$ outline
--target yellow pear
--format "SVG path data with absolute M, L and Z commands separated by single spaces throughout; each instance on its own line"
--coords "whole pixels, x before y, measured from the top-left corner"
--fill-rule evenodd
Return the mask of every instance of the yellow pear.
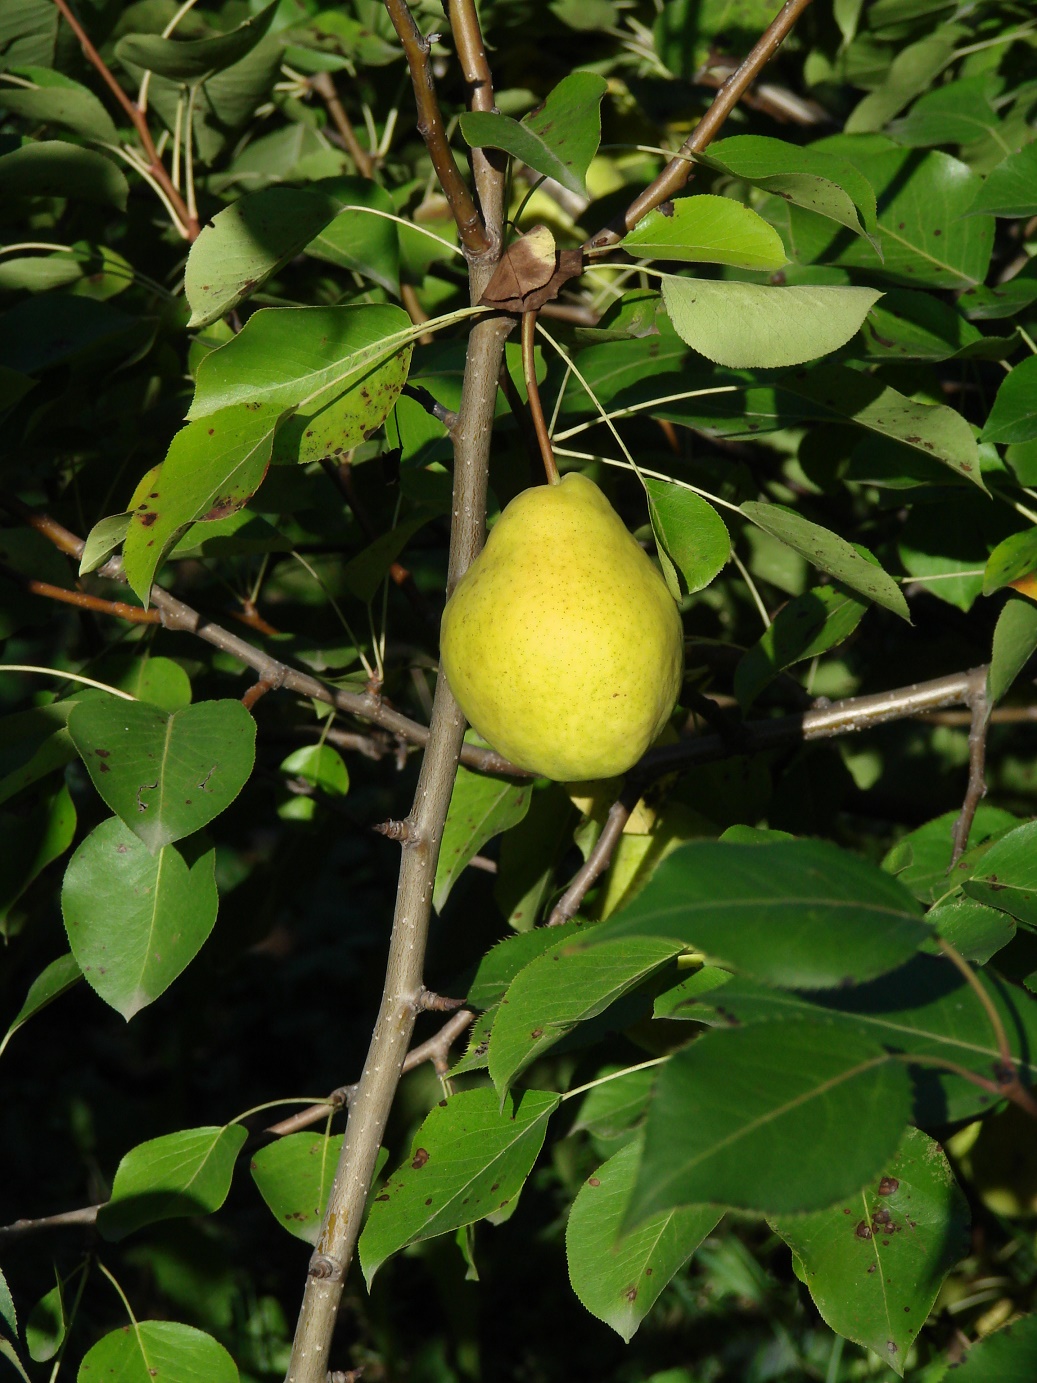
M 496 749 L 522 768 L 562 782 L 604 778 L 624 773 L 658 737 L 674 705 L 682 680 L 683 638 L 681 619 L 662 577 L 595 483 L 575 471 L 556 484 L 530 488 L 511 501 L 490 533 L 486 546 L 448 599 L 442 624 L 441 657 L 449 684 L 469 723 Z

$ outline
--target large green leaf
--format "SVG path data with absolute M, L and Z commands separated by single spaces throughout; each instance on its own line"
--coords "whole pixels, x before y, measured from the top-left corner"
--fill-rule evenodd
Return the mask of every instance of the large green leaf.
M 395 295 L 399 294 L 400 237 L 404 230 L 387 216 L 395 214 L 394 203 L 388 193 L 376 183 L 362 177 L 340 177 L 320 180 L 308 189 L 328 197 L 337 208 L 337 214 L 306 247 L 307 254 L 356 273 L 377 283 Z
M 549 1117 L 559 1103 L 560 1095 L 536 1090 L 524 1091 L 519 1101 L 502 1111 L 495 1093 L 486 1087 L 457 1093 L 433 1108 L 414 1137 L 407 1159 L 386 1182 L 371 1204 L 367 1223 L 359 1242 L 360 1261 L 368 1285 L 381 1263 L 407 1245 L 451 1231 L 504 1211 L 520 1192 L 543 1143 Z
M 810 988 L 853 984 L 890 970 L 906 961 L 928 934 L 919 906 L 905 888 L 868 862 L 826 842 L 801 840 L 760 846 L 707 841 L 689 842 L 669 856 L 630 905 L 594 930 L 587 938 L 588 955 L 602 942 L 631 937 L 662 937 L 705 952 L 714 961 L 768 983 Z
M 674 1055 L 662 1069 L 647 1119 L 644 1154 L 626 1218 L 631 1226 L 672 1206 L 710 1203 L 777 1215 L 822 1209 L 878 1178 L 899 1143 L 910 1114 L 910 1085 L 904 1065 L 891 1058 L 877 1042 L 851 1031 L 814 1022 L 792 1021 L 707 1033 Z
M 192 310 L 189 329 L 206 326 L 228 313 L 306 246 L 337 212 L 333 200 L 313 190 L 272 187 L 246 196 L 218 213 L 203 229 L 189 252 L 184 284 L 186 296 Z
M 9 75 L 31 84 L 30 86 L 0 84 L 0 107 L 33 123 L 40 122 L 62 126 L 80 135 L 113 144 L 118 144 L 118 132 L 104 105 L 88 88 L 62 73 L 46 67 L 23 66 L 8 69 Z
M 276 434 L 288 413 L 264 401 L 235 403 L 181 429 L 174 437 L 151 489 L 143 496 L 130 517 L 123 550 L 123 566 L 129 584 L 145 605 L 149 602 L 151 585 L 164 558 L 193 521 L 206 518 L 217 520 L 240 509 L 261 485 L 269 466 Z
M 853 989 L 806 995 L 770 988 L 736 977 L 715 992 L 689 996 L 683 1004 L 671 1005 L 666 1016 L 718 1023 L 749 1024 L 808 1019 L 829 1027 L 844 1027 L 867 1036 L 891 1052 L 919 1056 L 923 1062 L 911 1070 L 915 1086 L 915 1123 L 927 1125 L 943 1124 L 975 1116 L 992 1105 L 992 1096 L 959 1076 L 940 1068 L 939 1063 L 950 1062 L 989 1079 L 999 1060 L 997 1042 L 985 1010 L 962 977 L 943 957 L 920 955 L 894 972 Z M 1030 994 L 986 972 L 979 978 L 1002 1020 L 1015 1059 L 1021 1063 L 1023 1077 L 1031 1082 L 1037 1039 L 1037 1001 Z
M 1021 443 L 1037 438 L 1037 356 L 1030 355 L 1016 365 L 1001 383 L 982 434 L 983 440 L 1001 443 Z
M 78 704 L 69 719 L 69 732 L 101 797 L 152 852 L 200 829 L 232 803 L 247 780 L 254 764 L 256 727 L 253 718 L 239 700 L 204 701 L 169 714 L 144 702 L 123 702 L 108 698 Z
M 60 901 L 72 954 L 90 986 L 127 1020 L 163 993 L 197 953 L 214 926 L 218 903 L 215 879 L 215 851 L 201 837 L 151 853 L 118 818 L 110 818 L 94 829 L 73 855 L 66 872 Z
M 634 1186 L 641 1149 L 639 1140 L 626 1145 L 585 1180 L 571 1208 L 566 1230 L 566 1251 L 572 1288 L 587 1309 L 629 1341 L 666 1286 L 719 1221 L 723 1212 L 711 1206 L 688 1206 L 661 1211 L 628 1232 L 622 1233 L 626 1206 Z
M 231 30 L 211 38 L 188 40 L 151 34 L 129 34 L 119 39 L 115 49 L 116 56 L 120 62 L 151 71 L 167 79 L 185 83 L 196 83 L 237 63 L 254 49 L 270 28 L 278 8 L 278 0 L 274 1 Z
M 573 921 L 554 928 L 541 928 L 508 937 L 493 947 L 483 956 L 469 989 L 466 1002 L 471 1006 L 480 1009 L 488 1009 L 499 1003 L 511 982 L 520 971 L 545 951 L 584 933 L 586 929 L 581 921 Z
M 453 788 L 437 865 L 432 906 L 441 911 L 457 879 L 469 862 L 487 841 L 521 821 L 528 810 L 533 789 L 531 784 L 475 773 L 459 765 Z
M 836 350 L 856 334 L 871 307 L 882 295 L 878 289 L 831 286 L 800 286 L 777 288 L 757 284 L 666 278 L 662 290 L 667 312 L 680 336 L 699 353 L 719 364 L 734 367 L 784 367 L 815 360 Z
M 1015 337 L 986 337 L 954 308 L 931 294 L 905 289 L 893 289 L 871 309 L 861 329 L 869 358 L 889 361 L 915 359 L 935 362 L 948 359 L 1003 358 L 1015 350 Z
M 591 937 L 563 941 L 525 967 L 511 983 L 494 1020 L 489 1049 L 489 1072 L 499 1091 L 504 1092 L 519 1073 L 581 1021 L 592 1018 L 654 973 L 682 949 L 681 942 L 651 936 L 628 938 L 598 945 L 591 943 Z
M 519 121 L 494 112 L 467 112 L 460 117 L 461 132 L 472 147 L 493 147 L 509 153 L 540 173 L 554 179 L 569 191 L 580 196 L 588 195 L 584 180 L 600 140 L 600 102 L 608 86 L 604 78 L 593 72 L 577 71 L 565 77 L 550 93 L 542 105 Z
M 1029 822 L 1001 837 L 978 860 L 974 876 L 963 883 L 964 891 L 972 898 L 989 906 L 1008 913 L 1031 928 L 1037 929 L 1037 823 Z
M 7 197 L 59 197 L 80 198 L 125 210 L 129 187 L 126 177 L 115 162 L 103 154 L 60 140 L 26 142 L 20 147 L 0 156 L 0 195 Z
M 278 1222 L 294 1236 L 315 1245 L 318 1240 L 322 1221 L 343 1141 L 343 1135 L 330 1136 L 309 1132 L 288 1135 L 256 1151 L 250 1162 L 250 1171 L 264 1201 Z
M 203 1127 L 178 1131 L 141 1143 L 123 1156 L 116 1172 L 109 1201 L 98 1211 L 98 1229 L 104 1238 L 116 1242 L 143 1226 L 165 1219 L 207 1214 L 221 1207 L 229 1191 L 235 1161 L 247 1138 L 247 1130 L 237 1123 L 220 1127 Z
M 870 1349 L 902 1377 L 909 1347 L 928 1317 L 945 1276 L 968 1251 L 969 1210 L 941 1147 L 923 1133 L 910 1128 L 895 1155 L 882 1167 L 882 1174 L 854 1195 L 824 1211 L 772 1221 L 772 1226 L 794 1252 L 799 1277 L 805 1282 L 824 1320 L 836 1333 Z
M 856 629 L 868 606 L 839 583 L 814 588 L 784 605 L 760 639 L 743 655 L 735 669 L 734 690 L 740 704 L 747 707 L 781 671 L 797 662 L 818 656 L 844 640 Z
M 770 137 L 744 135 L 730 137 L 713 144 L 697 159 L 709 167 L 724 172 L 837 222 L 857 234 L 866 235 L 874 231 L 876 222 L 875 194 L 868 180 L 848 162 L 810 147 L 803 147 Z
M 973 214 L 988 213 L 1005 217 L 1030 217 L 1037 213 L 1037 144 L 1028 143 L 1025 147 L 1007 157 L 992 170 L 978 191 L 970 209 Z
M 742 511 L 758 527 L 769 533 L 798 552 L 814 565 L 856 591 L 903 618 L 909 620 L 907 603 L 899 586 L 877 563 L 868 560 L 842 538 L 785 506 L 751 501 L 743 504 Z
M 112 1332 L 94 1344 L 83 1359 L 77 1377 L 77 1383 L 153 1383 L 157 1377 L 164 1383 L 198 1383 L 202 1378 L 208 1383 L 239 1383 L 239 1373 L 231 1357 L 215 1339 L 194 1327 L 168 1321 L 134 1321 L 131 1325 Z
M 650 212 L 627 233 L 617 246 L 638 258 L 726 264 L 753 270 L 776 270 L 788 262 L 780 237 L 757 213 L 729 198 L 710 195 L 696 195 L 678 199 Z

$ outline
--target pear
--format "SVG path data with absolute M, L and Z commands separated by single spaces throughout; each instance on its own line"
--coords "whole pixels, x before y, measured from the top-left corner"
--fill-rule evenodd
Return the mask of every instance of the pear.
M 662 577 L 597 486 L 580 473 L 571 472 L 558 483 L 525 490 L 508 505 L 490 533 L 488 542 L 447 601 L 442 624 L 441 661 L 451 689 L 469 722 L 493 747 L 523 769 L 567 783 L 622 775 L 660 734 L 673 708 L 682 681 L 683 637 L 681 618 Z

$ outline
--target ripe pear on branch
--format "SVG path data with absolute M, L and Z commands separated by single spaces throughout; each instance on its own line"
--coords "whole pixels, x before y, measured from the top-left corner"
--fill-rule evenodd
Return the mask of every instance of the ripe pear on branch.
M 680 615 L 661 575 L 595 483 L 576 471 L 557 482 L 525 490 L 506 507 L 482 550 L 448 600 L 442 624 L 441 662 L 454 696 L 474 729 L 519 767 L 559 781 L 574 782 L 611 777 L 627 771 L 659 735 L 673 709 L 683 676 L 683 635 Z

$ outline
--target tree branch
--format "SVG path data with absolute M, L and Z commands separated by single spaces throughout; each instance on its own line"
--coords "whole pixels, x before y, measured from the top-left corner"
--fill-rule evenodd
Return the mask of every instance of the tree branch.
M 702 152 L 715 137 L 740 98 L 773 56 L 812 0 L 787 0 L 781 10 L 744 60 L 724 83 L 711 105 L 692 133 L 659 175 L 627 208 L 620 221 L 605 228 L 586 242 L 585 250 L 601 251 L 613 245 L 649 212 L 681 191 L 691 176 L 693 155 Z
M 961 810 L 955 822 L 952 835 L 953 847 L 948 873 L 955 866 L 967 847 L 969 836 L 978 806 L 986 793 L 985 766 L 987 733 L 992 708 L 987 693 L 987 668 L 976 669 L 973 684 L 966 699 L 970 714 L 969 747 L 969 775 L 966 793 Z
M 939 708 L 968 703 L 979 681 L 986 678 L 986 666 L 873 695 L 849 698 L 778 718 L 745 723 L 734 741 L 729 733 L 686 737 L 674 744 L 650 749 L 628 774 L 628 785 L 610 811 L 606 826 L 587 859 L 550 915 L 549 925 L 557 925 L 574 917 L 593 882 L 606 870 L 627 819 L 641 793 L 650 782 L 666 774 L 721 759 L 856 732 L 891 721 L 915 717 Z
M 470 110 L 492 112 L 495 108 L 493 81 L 474 0 L 447 0 L 447 9 L 457 56 L 469 94 Z M 500 154 L 490 149 L 477 147 L 470 150 L 469 156 L 477 194 L 489 225 L 494 218 L 487 215 L 487 206 L 499 198 L 504 181 L 504 160 Z
M 344 1141 L 316 1251 L 310 1263 L 285 1383 L 327 1383 L 331 1341 L 346 1274 L 353 1255 L 381 1141 L 424 990 L 423 970 L 432 892 L 442 834 L 462 746 L 465 722 L 444 676 L 438 677 L 428 738 L 402 852 L 402 861 L 382 999 L 365 1065 L 350 1107 Z M 452 589 L 481 548 L 484 538 L 488 463 L 497 385 L 505 339 L 513 324 L 509 318 L 492 318 L 477 322 L 469 336 L 461 405 L 452 435 L 455 461 L 448 589 Z M 470 256 L 471 302 L 478 302 L 493 270 L 492 257 Z M 500 210 L 486 207 L 493 235 L 488 243 L 500 244 Z M 391 14 L 397 0 L 385 0 Z
M 432 163 L 457 225 L 462 244 L 469 257 L 479 259 L 492 254 L 495 246 L 456 162 L 448 141 L 434 85 L 430 62 L 431 39 L 423 36 L 417 26 L 406 0 L 383 0 L 403 47 L 412 82 L 418 114 L 418 130 L 424 140 Z
M 321 702 L 380 727 L 410 743 L 426 745 L 431 729 L 395 710 L 373 692 L 355 693 L 336 688 L 279 660 L 206 617 L 156 584 L 151 586 L 149 601 L 158 612 L 163 627 L 193 634 L 243 663 L 269 684 Z M 16 497 L 0 495 L 0 505 L 50 540 L 61 551 L 79 560 L 85 546 L 83 540 L 45 513 L 33 512 Z M 480 771 L 507 776 L 530 776 L 497 752 L 465 744 L 461 754 L 461 763 Z M 100 568 L 97 575 L 125 581 L 118 558 Z
M 369 179 L 373 178 L 374 164 L 371 156 L 360 144 L 353 126 L 343 106 L 331 74 L 327 72 L 319 72 L 308 78 L 308 85 L 320 95 L 348 153 L 353 159 L 358 171 L 362 177 Z
M 76 18 L 66 0 L 52 0 L 76 36 L 86 57 L 105 82 L 135 128 L 148 161 L 148 171 L 161 188 L 180 223 L 178 228 L 183 237 L 193 242 L 201 231 L 198 216 L 192 215 L 181 193 L 174 185 L 156 149 L 145 115 L 124 91 Z

